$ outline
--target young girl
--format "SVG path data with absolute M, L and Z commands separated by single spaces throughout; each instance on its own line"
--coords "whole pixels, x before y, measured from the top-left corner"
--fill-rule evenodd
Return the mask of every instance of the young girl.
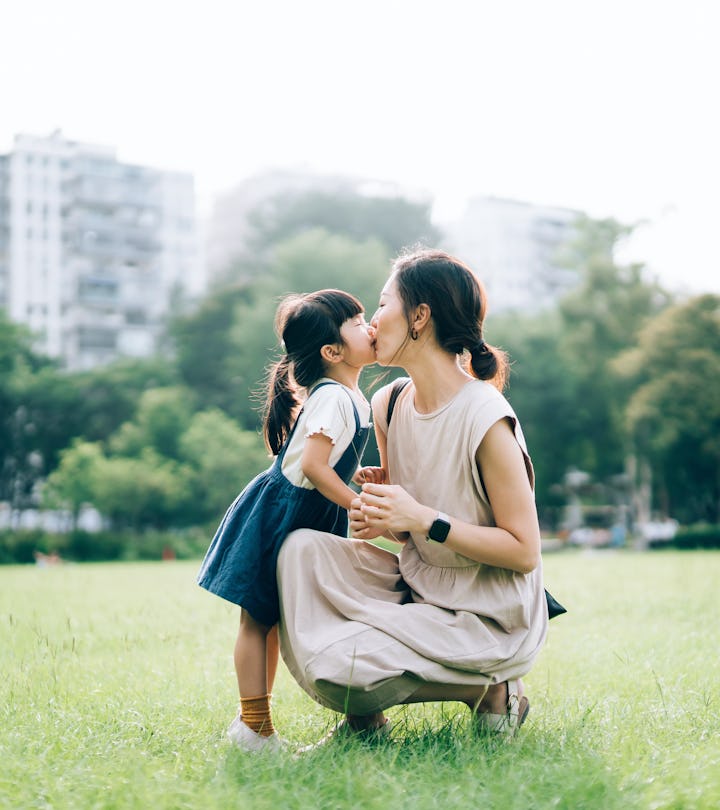
M 362 367 L 375 362 L 371 328 L 365 321 L 363 307 L 355 297 L 335 289 L 286 298 L 278 309 L 275 326 L 286 353 L 270 370 L 264 425 L 265 442 L 276 457 L 272 466 L 249 483 L 229 508 L 214 537 L 197 577 L 200 586 L 242 607 L 234 658 L 240 696 L 240 711 L 228 730 L 229 739 L 248 752 L 282 745 L 271 721 L 270 700 L 278 659 L 277 624 L 279 616 L 276 564 L 279 550 L 286 536 L 296 528 L 311 528 L 347 536 L 347 510 L 356 495 L 348 485 L 358 466 L 368 436 L 370 407 L 357 386 Z M 305 400 L 300 411 L 300 389 L 304 389 Z

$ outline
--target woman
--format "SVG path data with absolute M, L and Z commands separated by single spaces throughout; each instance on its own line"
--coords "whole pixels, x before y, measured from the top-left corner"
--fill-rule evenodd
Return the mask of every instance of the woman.
M 539 530 L 533 496 L 533 470 L 516 416 L 500 392 L 506 375 L 506 357 L 483 341 L 486 296 L 477 278 L 463 263 L 441 251 L 424 250 L 398 258 L 372 321 L 379 365 L 404 367 L 411 379 L 394 402 L 391 423 L 387 421 L 391 385 L 378 391 L 371 402 L 382 467 L 363 470 L 366 481 L 349 514 L 354 541 L 311 530 L 296 531 L 286 539 L 278 563 L 283 657 L 300 685 L 319 703 L 346 714 L 345 732 L 387 728 L 383 709 L 401 703 L 451 700 L 467 703 L 480 727 L 514 734 L 530 708 L 520 677 L 528 672 L 545 639 L 548 616 L 542 578 Z M 366 542 L 383 534 L 404 542 L 399 558 Z

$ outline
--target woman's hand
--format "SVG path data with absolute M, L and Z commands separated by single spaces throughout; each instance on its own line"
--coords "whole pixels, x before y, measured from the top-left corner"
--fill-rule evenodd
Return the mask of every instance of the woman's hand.
M 360 509 L 368 528 L 377 529 L 382 533 L 390 532 L 394 534 L 404 532 L 427 533 L 437 511 L 418 503 L 401 486 L 370 483 L 363 485 L 359 500 L 361 504 Z
M 358 469 L 352 479 L 354 483 L 360 486 L 365 483 L 372 483 L 381 484 L 385 483 L 387 475 L 383 467 L 377 467 L 367 466 Z

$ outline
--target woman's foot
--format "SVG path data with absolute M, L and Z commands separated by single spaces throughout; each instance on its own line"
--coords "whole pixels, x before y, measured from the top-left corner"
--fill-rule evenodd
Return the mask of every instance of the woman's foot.
M 525 695 L 522 681 L 518 679 L 491 686 L 483 699 L 477 707 L 475 718 L 476 727 L 485 732 L 510 736 L 515 735 L 526 718 L 530 708 L 529 700 Z
M 357 715 L 349 714 L 345 717 L 350 729 L 358 733 L 366 732 L 370 733 L 386 728 L 388 724 L 388 718 L 386 718 L 383 712 L 380 712 L 368 715 Z
M 348 716 L 342 720 L 327 734 L 317 742 L 298 749 L 298 754 L 305 754 L 319 749 L 334 741 L 339 741 L 351 739 L 356 739 L 368 743 L 378 742 L 388 737 L 391 730 L 391 724 L 388 718 L 381 714 L 369 716 Z

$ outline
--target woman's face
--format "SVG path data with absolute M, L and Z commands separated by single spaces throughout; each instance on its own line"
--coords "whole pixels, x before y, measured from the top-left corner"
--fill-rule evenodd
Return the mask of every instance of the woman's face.
M 372 318 L 370 323 L 375 330 L 375 350 L 377 361 L 381 366 L 389 365 L 398 363 L 402 349 L 408 338 L 408 324 L 401 298 L 398 291 L 394 276 L 391 276 L 382 291 L 378 308 Z

